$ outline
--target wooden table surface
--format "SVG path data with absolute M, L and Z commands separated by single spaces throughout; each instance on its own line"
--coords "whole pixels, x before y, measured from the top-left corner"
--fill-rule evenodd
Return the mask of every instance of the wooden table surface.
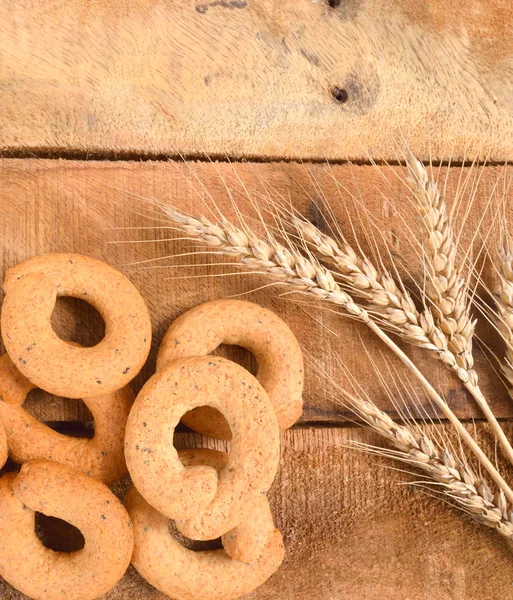
M 58 1 L 8 0 L 0 5 L 0 272 L 30 256 L 48 251 L 85 252 L 117 266 L 137 285 L 149 305 L 155 334 L 149 362 L 133 383 L 136 391 L 154 370 L 156 350 L 167 327 L 180 313 L 206 300 L 239 295 L 277 311 L 294 330 L 307 355 L 305 409 L 301 422 L 282 436 L 282 465 L 270 496 L 277 524 L 283 533 L 288 555 L 281 569 L 248 599 L 491 599 L 509 597 L 513 580 L 511 547 L 498 535 L 419 491 L 398 484 L 406 478 L 378 460 L 347 448 L 351 440 L 377 442 L 373 435 L 348 423 L 349 413 L 332 398 L 317 361 L 342 385 L 348 381 L 341 364 L 346 364 L 380 407 L 397 417 L 372 368 L 364 348 L 379 362 L 382 349 L 361 327 L 328 310 L 314 312 L 295 297 L 281 296 L 279 288 L 259 289 L 265 280 L 254 275 L 210 276 L 223 272 L 213 257 L 202 257 L 204 268 L 182 268 L 191 258 L 174 256 L 192 249 L 175 239 L 150 201 L 154 198 L 196 214 L 206 212 L 201 182 L 229 217 L 234 215 L 227 187 L 244 214 L 255 213 L 244 186 L 256 200 L 270 191 L 289 199 L 318 225 L 324 226 L 328 204 L 344 224 L 351 217 L 358 234 L 371 224 L 379 246 L 386 243 L 395 257 L 408 255 L 408 227 L 411 222 L 400 166 L 374 166 L 373 161 L 401 161 L 405 143 L 421 157 L 499 163 L 513 156 L 513 10 L 507 0 L 478 0 L 469 8 L 457 3 L 367 0 L 284 0 L 192 2 L 133 0 Z M 462 177 L 479 173 L 479 187 L 461 241 L 467 246 L 501 178 L 508 179 L 512 170 L 492 165 L 484 167 L 441 168 L 449 204 Z M 407 349 L 462 419 L 474 419 L 485 445 L 491 444 L 479 412 L 454 378 L 423 353 Z M 95 310 L 81 303 L 61 300 L 53 317 L 58 334 L 88 344 L 98 337 L 102 323 Z M 92 419 L 83 403 L 33 393 L 26 406 L 44 422 L 87 423 Z M 496 414 L 506 421 L 513 418 L 513 404 L 479 346 L 476 351 L 478 373 Z M 132 569 L 104 599 L 154 600 L 163 598 Z M 492 328 L 479 324 L 479 333 L 493 352 L 503 351 Z M 182 446 L 210 445 L 212 441 L 181 432 L 176 442 Z M 0 600 L 25 598 L 0 579 Z M 235 348 L 227 355 L 252 369 L 251 357 Z M 483 268 L 485 281 L 493 286 L 493 269 Z M 406 278 L 415 277 L 415 268 L 408 263 Z M 512 435 L 513 423 L 504 422 Z

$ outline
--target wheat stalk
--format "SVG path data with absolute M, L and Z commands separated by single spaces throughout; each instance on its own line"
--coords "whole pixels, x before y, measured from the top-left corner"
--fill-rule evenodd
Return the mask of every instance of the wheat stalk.
M 347 407 L 376 433 L 388 440 L 396 450 L 379 447 L 360 442 L 353 443 L 358 449 L 397 461 L 420 470 L 427 476 L 422 486 L 435 485 L 435 491 L 440 492 L 459 508 L 471 514 L 476 520 L 494 529 L 509 539 L 513 538 L 513 513 L 501 489 L 494 495 L 487 482 L 470 467 L 461 449 L 459 456 L 454 453 L 450 440 L 442 438 L 437 444 L 424 430 L 414 423 L 410 423 L 407 416 L 402 415 L 403 424 L 397 423 L 387 414 L 377 407 L 355 378 L 342 363 L 341 366 L 348 376 L 352 389 L 352 393 L 341 387 L 325 370 L 321 364 L 316 364 L 329 382 L 329 395 L 335 400 Z M 408 383 L 397 377 L 397 373 L 389 365 L 388 372 L 389 378 L 384 375 L 382 366 L 376 364 L 368 353 L 373 369 L 381 383 L 386 394 L 398 413 L 403 414 L 398 402 L 405 407 L 420 404 L 416 394 Z M 390 377 L 395 386 L 388 383 Z
M 476 321 L 470 318 L 470 305 L 467 301 L 467 286 L 460 267 L 456 266 L 457 247 L 451 220 L 448 215 L 445 201 L 438 189 L 436 182 L 430 179 L 426 169 L 422 163 L 409 154 L 407 158 L 408 172 L 407 182 L 417 202 L 418 219 L 423 237 L 426 256 L 425 266 L 428 272 L 427 283 L 425 292 L 432 304 L 435 321 L 447 337 L 449 350 L 454 354 L 458 367 L 468 373 L 468 378 L 477 386 L 477 376 L 473 370 L 474 362 L 472 351 L 472 342 Z
M 434 317 L 428 307 L 420 313 L 408 291 L 397 283 L 392 275 L 385 270 L 379 271 L 366 256 L 359 256 L 346 240 L 342 237 L 343 248 L 339 245 L 335 239 L 321 231 L 311 223 L 295 216 L 293 222 L 305 241 L 322 262 L 337 270 L 348 289 L 369 302 L 368 310 L 376 315 L 389 326 L 391 330 L 400 335 L 411 344 L 429 351 L 451 369 L 458 370 L 456 358 L 448 346 L 448 340 L 443 331 L 435 325 Z M 460 378 L 466 380 L 465 373 L 459 373 Z
M 513 512 L 509 510 L 505 496 L 501 491 L 494 495 L 486 482 L 475 474 L 465 462 L 458 460 L 448 447 L 441 450 L 424 432 L 406 425 L 397 424 L 385 413 L 368 400 L 343 392 L 352 410 L 377 433 L 391 442 L 398 451 L 389 451 L 385 449 L 373 450 L 377 454 L 401 461 L 423 471 L 432 480 L 442 485 L 443 492 L 461 508 L 470 513 L 480 522 L 492 528 L 507 538 L 513 538 Z
M 513 398 L 513 252 L 510 238 L 507 234 L 502 246 L 499 251 L 500 265 L 499 276 L 500 288 L 494 298 L 498 312 L 497 319 L 497 325 L 506 345 L 506 354 L 505 361 L 501 366 L 504 374 L 509 384 L 509 393 Z
M 351 291 L 360 295 L 370 303 L 369 310 L 376 312 L 392 329 L 414 345 L 429 350 L 449 368 L 453 370 L 464 383 L 469 381 L 477 386 L 477 373 L 473 370 L 472 337 L 475 325 L 469 318 L 465 300 L 466 290 L 463 278 L 455 276 L 454 263 L 455 252 L 452 233 L 450 236 L 445 207 L 434 184 L 426 179 L 427 173 L 421 163 L 412 158 L 415 171 L 410 172 L 409 182 L 412 189 L 417 187 L 417 177 L 421 182 L 421 201 L 419 210 L 425 222 L 434 222 L 443 233 L 431 232 L 427 244 L 431 253 L 428 265 L 436 265 L 429 279 L 438 279 L 437 284 L 427 287 L 435 290 L 431 295 L 434 311 L 425 306 L 421 313 L 417 308 L 411 296 L 401 283 L 397 283 L 392 275 L 384 269 L 378 270 L 368 257 L 359 255 L 341 234 L 342 246 L 332 237 L 322 232 L 311 223 L 297 216 L 293 218 L 293 223 L 309 246 L 323 263 L 335 268 Z M 434 206 L 432 210 L 426 208 L 427 198 L 432 199 Z M 452 282 L 450 286 L 443 283 L 448 280 Z M 431 242 L 432 238 L 437 240 L 437 244 Z M 456 298 L 450 296 L 454 291 Z M 444 253 L 448 252 L 449 260 Z
M 413 300 L 403 285 L 399 285 L 391 274 L 384 270 L 379 271 L 366 256 L 359 255 L 339 231 L 342 245 L 309 222 L 294 215 L 292 222 L 310 248 L 321 261 L 335 269 L 351 292 L 359 295 L 369 302 L 371 314 L 376 313 L 390 328 L 412 344 L 430 351 L 458 376 L 477 403 L 492 426 L 505 453 L 513 464 L 513 448 L 499 424 L 479 386 L 477 373 L 473 370 L 472 339 L 476 321 L 471 320 L 465 280 L 455 265 L 456 249 L 453 231 L 445 204 L 435 183 L 429 179 L 427 172 L 423 165 L 410 155 L 408 159 L 408 183 L 418 201 L 418 208 L 422 223 L 422 229 L 427 231 L 425 246 L 427 254 L 426 264 L 430 283 L 427 287 L 426 293 L 432 304 L 433 310 L 425 306 L 422 312 L 417 309 Z
M 300 291 L 343 308 L 349 315 L 363 322 L 389 347 L 419 380 L 429 397 L 434 401 L 464 440 L 480 462 L 509 500 L 513 504 L 513 491 L 443 399 L 409 358 L 376 322 L 371 319 L 366 309 L 358 304 L 350 295 L 341 289 L 330 272 L 313 259 L 304 257 L 299 250 L 291 245 L 291 249 L 286 248 L 269 235 L 264 241 L 248 229 L 243 230 L 235 226 L 223 217 L 217 225 L 204 217 L 196 218 L 181 213 L 165 205 L 160 205 L 161 209 L 179 228 L 190 236 L 199 239 L 219 253 L 237 257 L 246 268 L 266 273 L 282 284 L 296 291 Z
M 377 313 L 380 318 L 390 325 L 391 329 L 400 335 L 411 344 L 428 350 L 457 375 L 471 394 L 493 428 L 505 453 L 513 464 L 513 449 L 499 424 L 479 386 L 476 371 L 462 367 L 461 361 L 451 348 L 451 337 L 446 332 L 448 327 L 443 320 L 452 318 L 438 312 L 438 318 L 426 307 L 421 313 L 416 307 L 411 297 L 403 286 L 398 285 L 392 276 L 386 271 L 380 272 L 367 257 L 358 255 L 342 236 L 342 248 L 335 239 L 322 232 L 311 223 L 296 217 L 294 224 L 310 247 L 320 259 L 335 268 L 350 291 L 363 296 L 370 304 L 370 315 Z M 504 314 L 502 320 L 504 335 L 508 335 L 508 315 Z M 508 364 L 503 369 L 513 377 L 513 370 Z M 505 299 L 507 295 L 506 284 L 507 280 L 503 276 L 503 287 Z M 513 311 L 509 311 L 509 323 L 513 324 Z M 466 344 L 466 348 L 470 347 L 474 324 L 469 340 Z M 508 274 L 508 266 L 504 265 L 504 272 Z M 510 338 L 513 342 L 513 335 L 509 329 Z M 464 334 L 460 331 L 457 335 L 461 337 Z M 513 293 L 513 282 L 510 291 Z M 460 297 L 459 304 L 464 301 Z

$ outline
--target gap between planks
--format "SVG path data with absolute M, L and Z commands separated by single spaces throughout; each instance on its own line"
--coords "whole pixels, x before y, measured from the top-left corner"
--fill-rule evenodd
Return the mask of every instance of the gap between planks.
M 303 157 L 288 158 L 280 156 L 270 157 L 258 155 L 248 155 L 242 156 L 219 153 L 203 154 L 183 154 L 151 153 L 140 151 L 133 152 L 93 149 L 85 151 L 71 148 L 65 148 L 45 149 L 6 148 L 0 150 L 0 159 L 25 160 L 55 160 L 78 161 L 113 162 L 150 162 L 217 163 L 242 164 L 246 163 L 263 164 L 274 164 L 325 165 L 342 166 L 340 165 L 405 167 L 407 160 L 393 159 L 389 160 L 371 157 L 367 159 L 334 159 Z M 424 159 L 424 164 L 430 164 L 433 168 L 450 166 L 454 168 L 467 167 L 481 167 L 485 166 L 494 167 L 505 165 L 509 162 L 491 159 L 471 160 L 451 160 L 447 158 L 442 160 L 436 159 L 429 161 Z

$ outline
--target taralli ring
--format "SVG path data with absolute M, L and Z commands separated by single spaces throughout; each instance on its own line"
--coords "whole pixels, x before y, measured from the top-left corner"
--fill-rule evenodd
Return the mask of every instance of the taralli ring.
M 135 541 L 132 563 L 142 576 L 152 585 L 165 594 L 178 600 L 228 600 L 240 597 L 251 592 L 268 579 L 278 568 L 285 556 L 281 533 L 275 529 L 267 498 L 263 496 L 256 502 L 250 516 L 240 526 L 241 535 L 247 536 L 247 540 L 258 539 L 265 535 L 265 542 L 258 559 L 249 564 L 231 558 L 224 550 L 202 551 L 196 552 L 186 548 L 170 535 L 168 528 L 168 519 L 150 506 L 133 486 L 126 496 L 125 504 L 133 522 Z M 220 453 L 199 450 L 180 452 L 180 458 L 187 464 L 197 464 L 201 461 L 206 461 L 213 467 L 218 460 L 215 455 Z
M 264 389 L 250 373 L 237 364 L 222 358 L 206 356 L 174 361 L 156 373 L 145 385 L 137 397 L 128 419 L 125 440 L 125 454 L 128 468 L 134 484 L 146 500 L 158 511 L 168 517 L 177 520 L 177 527 L 187 537 L 198 540 L 214 539 L 236 527 L 244 518 L 258 498 L 268 490 L 276 474 L 279 458 L 279 431 L 275 413 Z M 185 411 L 204 405 L 212 406 L 224 414 L 232 430 L 231 448 L 227 466 L 218 475 L 215 469 L 206 465 L 186 467 L 182 464 L 173 445 L 174 430 Z
M 48 254 L 31 258 L 8 270 L 4 283 L 5 296 L 1 318 L 2 335 L 7 351 L 13 362 L 30 381 L 42 389 L 54 394 L 71 398 L 84 398 L 107 394 L 123 388 L 141 369 L 149 353 L 151 338 L 151 323 L 145 302 L 133 284 L 121 272 L 98 260 L 77 254 Z M 50 319 L 58 296 L 72 296 L 90 303 L 99 311 L 105 322 L 105 338 L 93 347 L 78 347 L 60 339 L 53 330 Z
M 20 403 L 24 402 L 27 395 L 35 386 L 19 373 L 15 375 L 16 368 L 7 354 L 0 356 L 0 422 L 4 425 L 9 455 L 19 464 L 36 459 L 52 460 L 84 472 L 106 483 L 111 483 L 126 475 L 127 471 L 124 455 L 124 435 L 126 422 L 134 399 L 133 393 L 128 386 L 109 394 L 84 399 L 95 420 L 95 433 L 92 439 L 70 437 L 57 432 L 40 422 L 27 412 Z
M 211 354 L 221 343 L 242 346 L 253 353 L 258 363 L 257 379 L 266 391 L 274 407 L 281 430 L 286 430 L 300 417 L 302 409 L 303 373 L 303 359 L 299 343 L 286 323 L 273 312 L 252 303 L 236 300 L 220 300 L 202 304 L 181 315 L 169 328 L 160 347 L 157 360 L 157 371 L 176 359 Z M 198 408 L 183 417 L 182 421 L 194 430 L 216 438 L 229 439 L 231 435 L 228 424 L 210 408 Z
M 19 474 L 10 473 L 3 476 L 0 482 L 0 576 L 21 592 L 37 600 L 91 600 L 107 592 L 120 580 L 130 563 L 133 547 L 133 534 L 130 520 L 125 508 L 104 484 L 79 472 L 53 462 L 43 461 L 34 461 L 23 466 Z M 85 540 L 84 549 L 72 553 L 56 552 L 43 546 L 35 532 L 35 515 L 36 511 L 52 517 L 63 518 L 80 530 Z

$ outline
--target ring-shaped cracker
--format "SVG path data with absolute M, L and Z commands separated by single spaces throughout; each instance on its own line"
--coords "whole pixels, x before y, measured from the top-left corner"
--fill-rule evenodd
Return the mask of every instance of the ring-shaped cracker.
M 16 589 L 37 600 L 91 600 L 107 592 L 120 580 L 130 563 L 133 547 L 133 535 L 131 523 L 126 509 L 104 484 L 84 474 L 54 462 L 44 461 L 35 461 L 23 465 L 19 474 L 7 473 L 0 480 L 0 575 Z M 36 511 L 52 517 L 64 519 L 79 529 L 86 540 L 83 549 L 71 553 L 57 552 L 45 547 L 35 533 L 35 517 Z
M 303 357 L 298 341 L 286 323 L 273 312 L 253 303 L 229 299 L 204 303 L 193 308 L 175 320 L 168 330 L 160 347 L 157 359 L 157 371 L 175 359 L 210 354 L 221 344 L 226 344 L 242 346 L 253 353 L 258 363 L 257 378 L 266 391 L 275 409 L 280 429 L 285 430 L 295 423 L 302 413 L 303 369 Z M 201 407 L 183 416 L 182 421 L 195 431 L 221 439 L 230 439 L 231 433 L 225 420 L 211 408 Z
M 134 527 L 135 542 L 132 563 L 141 575 L 152 585 L 165 594 L 178 600 L 228 600 L 240 597 L 251 592 L 266 581 L 278 568 L 285 556 L 281 533 L 275 529 L 267 498 L 263 496 L 259 498 L 252 511 L 230 538 L 232 544 L 242 546 L 238 537 L 244 537 L 244 546 L 262 541 L 260 553 L 250 564 L 231 558 L 226 552 L 227 535 L 222 538 L 225 549 L 198 552 L 185 548 L 169 533 L 168 518 L 161 514 L 148 504 L 132 485 L 124 501 Z M 221 469 L 227 458 L 224 453 L 201 449 L 193 451 L 180 451 L 179 455 L 184 464 L 191 465 L 207 464 Z
M 21 406 L 30 391 L 36 387 L 19 373 L 6 353 L 0 359 L 0 421 L 4 426 L 7 439 L 8 452 L 14 461 L 21 464 L 36 459 L 52 460 L 84 472 L 106 483 L 111 483 L 128 474 L 124 457 L 124 435 L 126 422 L 134 399 L 134 394 L 128 386 L 110 394 L 84 399 L 85 403 L 92 413 L 96 425 L 93 439 L 76 438 L 61 434 L 40 422 Z
M 5 297 L 2 309 L 1 324 L 4 343 L 13 362 L 30 381 L 45 391 L 70 398 L 83 398 L 102 395 L 121 389 L 140 371 L 149 353 L 151 338 L 151 323 L 145 302 L 135 287 L 122 273 L 101 261 L 77 254 L 46 254 L 29 259 L 8 270 L 4 282 Z M 99 311 L 105 322 L 105 337 L 94 347 L 77 347 L 59 338 L 53 330 L 50 319 L 58 296 L 72 296 L 90 303 Z
M 223 358 L 206 356 L 174 361 L 156 373 L 145 385 L 137 397 L 128 418 L 125 441 L 125 455 L 129 471 L 135 486 L 147 501 L 162 514 L 177 521 L 177 528 L 189 538 L 199 540 L 215 539 L 236 527 L 244 518 L 256 500 L 268 490 L 274 479 L 279 461 L 279 431 L 275 413 L 264 389 L 252 375 L 240 366 Z M 222 412 L 230 424 L 232 431 L 232 440 L 228 463 L 218 476 L 216 470 L 206 465 L 186 467 L 182 464 L 173 445 L 174 430 L 183 414 L 190 409 L 207 404 Z

